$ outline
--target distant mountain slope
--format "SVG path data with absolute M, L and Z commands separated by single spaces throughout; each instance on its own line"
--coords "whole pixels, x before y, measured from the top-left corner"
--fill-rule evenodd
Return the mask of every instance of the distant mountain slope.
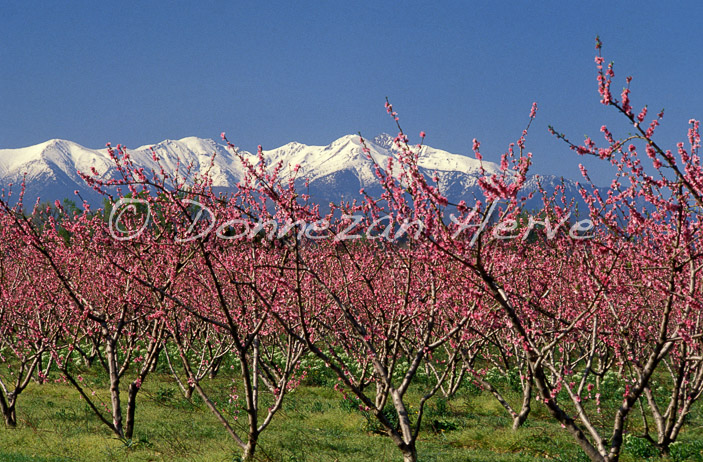
M 26 177 L 25 205 L 32 204 L 38 197 L 43 201 L 74 199 L 76 190 L 93 205 L 99 205 L 102 200 L 77 174 L 78 170 L 88 173 L 94 167 L 103 179 L 114 178 L 117 173 L 106 149 L 89 149 L 71 141 L 51 140 L 34 146 L 15 149 L 0 149 L 0 184 L 4 189 L 13 184 L 12 190 L 17 193 L 21 180 Z M 364 155 L 358 135 L 346 135 L 325 146 L 310 146 L 294 142 L 262 153 L 271 167 L 279 162 L 283 163 L 282 178 L 286 179 L 294 174 L 294 165 L 300 165 L 297 178 L 301 188 L 305 179 L 309 179 L 309 191 L 314 201 L 324 204 L 359 197 L 359 190 L 363 188 L 372 195 L 380 192 L 380 185 L 374 173 L 373 163 Z M 178 169 L 181 175 L 186 174 L 186 166 L 193 164 L 193 172 L 200 174 L 208 173 L 218 191 L 233 190 L 246 174 L 241 161 L 223 145 L 212 140 L 189 137 L 178 140 L 166 140 L 152 146 L 165 169 L 172 174 Z M 421 172 L 429 178 L 437 176 L 439 189 L 454 203 L 465 199 L 469 205 L 481 196 L 477 181 L 481 174 L 481 166 L 488 175 L 499 171 L 497 164 L 486 161 L 482 163 L 471 157 L 455 154 L 428 146 L 423 146 L 420 151 L 418 161 Z M 397 157 L 391 136 L 383 134 L 367 142 L 372 158 L 382 166 L 386 166 L 388 159 Z M 157 168 L 149 145 L 127 150 L 135 164 L 148 170 Z M 537 190 L 539 182 L 549 191 L 562 179 L 552 176 L 541 177 L 531 176 L 526 186 L 525 193 Z M 563 180 L 568 196 L 576 198 L 581 205 L 577 183 L 571 180 Z M 252 162 L 257 162 L 256 155 L 245 151 L 241 154 Z M 534 199 L 529 205 L 534 208 L 540 204 L 539 199 Z M 213 166 L 210 160 L 215 153 Z

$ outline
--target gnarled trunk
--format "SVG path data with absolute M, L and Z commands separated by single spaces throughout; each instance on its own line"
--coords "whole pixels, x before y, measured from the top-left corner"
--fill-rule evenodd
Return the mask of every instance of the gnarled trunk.
M 0 396 L 0 409 L 3 415 L 5 424 L 7 427 L 14 428 L 17 424 L 15 403 L 14 398 L 10 398 L 7 402 L 4 397 Z
M 526 383 L 524 384 L 523 393 L 523 399 L 522 406 L 520 412 L 513 416 L 513 424 L 512 429 L 516 430 L 522 426 L 526 420 L 531 410 L 530 404 L 532 397 L 532 379 L 528 378 Z
M 406 462 L 417 462 L 417 452 L 414 442 L 413 444 L 402 450 L 403 454 L 403 461 Z
M 254 460 L 254 456 L 258 440 L 258 435 L 251 435 L 250 433 L 246 446 L 244 447 L 242 459 L 245 462 L 249 462 Z
M 112 408 L 113 430 L 121 439 L 125 437 L 122 421 L 122 414 L 119 385 L 120 380 L 117 362 L 117 354 L 115 350 L 115 346 L 113 341 L 108 341 L 106 347 L 106 355 L 107 359 L 110 384 L 110 392 Z
M 133 435 L 136 405 L 136 399 L 139 388 L 135 382 L 133 382 L 129 385 L 128 392 L 127 413 L 124 432 L 127 439 L 132 439 Z

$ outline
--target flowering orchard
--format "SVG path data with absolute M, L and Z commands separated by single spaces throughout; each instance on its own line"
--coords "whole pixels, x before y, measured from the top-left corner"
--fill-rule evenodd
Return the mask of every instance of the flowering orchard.
M 604 68 L 598 41 L 596 61 L 601 102 L 622 113 L 635 130 L 622 138 L 602 126 L 602 148 L 590 137 L 580 144 L 549 128 L 580 155 L 592 155 L 612 164 L 618 173 L 605 195 L 592 184 L 585 169 L 581 193 L 589 211 L 589 222 L 569 222 L 573 207 L 561 190 L 542 191 L 543 209 L 527 211 L 519 192 L 526 179 L 532 155 L 526 152 L 526 137 L 538 107 L 533 106 L 526 129 L 501 158 L 500 174 L 482 176 L 479 183 L 486 199 L 473 205 L 451 203 L 417 168 L 417 146 L 411 145 L 390 102 L 385 107 L 398 126 L 397 159 L 375 167 L 384 192 L 357 202 L 332 204 L 327 212 L 295 189 L 295 179 L 281 180 L 282 165 L 265 165 L 261 148 L 257 165 L 240 156 L 249 173 L 235 193 L 216 196 L 206 175 L 174 176 L 164 170 L 148 172 L 134 165 L 124 147 L 108 148 L 121 178 L 104 182 L 91 173 L 81 173 L 87 182 L 110 199 L 114 209 L 74 212 L 57 203 L 54 210 L 36 205 L 29 215 L 7 198 L 0 203 L 0 362 L 0 407 L 7 427 L 15 426 L 23 392 L 32 381 L 61 380 L 74 389 L 101 422 L 120 439 L 131 440 L 139 430 L 137 408 L 141 386 L 158 366 L 167 367 L 186 399 L 198 394 L 247 461 L 254 459 L 260 437 L 285 405 L 287 394 L 308 379 L 307 358 L 318 358 L 336 378 L 335 389 L 375 420 L 406 461 L 416 461 L 426 405 L 438 394 L 449 399 L 471 386 L 495 397 L 518 429 L 536 406 L 543 406 L 592 461 L 617 461 L 626 435 L 635 428 L 664 455 L 686 426 L 686 417 L 703 392 L 703 256 L 701 248 L 703 188 L 698 121 L 691 121 L 687 142 L 670 151 L 654 140 L 661 114 L 650 120 L 646 108 L 634 113 L 628 84 L 618 100 L 611 92 L 613 64 Z M 205 384 L 217 375 L 231 378 L 228 403 L 217 402 Z M 93 390 L 80 374 L 88 368 L 102 369 L 109 380 L 106 390 Z M 603 384 L 614 375 L 622 386 L 616 395 Z M 473 141 L 475 157 L 481 159 L 480 142 Z M 505 393 L 506 379 L 517 393 Z

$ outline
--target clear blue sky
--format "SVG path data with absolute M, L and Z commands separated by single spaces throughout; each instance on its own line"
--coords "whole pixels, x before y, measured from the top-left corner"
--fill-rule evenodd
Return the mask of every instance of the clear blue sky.
M 360 131 L 368 137 L 396 130 L 383 109 L 384 97 L 390 97 L 408 134 L 427 131 L 427 144 L 461 154 L 470 153 L 472 137 L 481 140 L 485 157 L 494 160 L 523 129 L 533 100 L 541 107 L 527 146 L 535 155 L 535 171 L 579 178 L 577 164 L 583 161 L 547 133 L 546 126 L 551 123 L 579 140 L 586 133 L 597 135 L 601 123 L 620 120 L 599 104 L 595 83 L 594 36 L 602 36 L 606 59 L 615 61 L 618 94 L 627 75 L 632 73 L 634 105 L 667 110 L 661 136 L 667 144 L 684 138 L 689 117 L 703 118 L 703 3 L 697 2 L 504 2 L 308 2 L 138 1 L 107 2 L 1 2 L 0 7 L 0 148 L 22 147 L 54 138 L 69 139 L 95 149 L 109 141 L 130 147 L 189 136 L 216 138 L 224 130 L 238 146 L 252 151 L 258 143 L 269 149 L 293 140 L 322 146 L 343 135 Z

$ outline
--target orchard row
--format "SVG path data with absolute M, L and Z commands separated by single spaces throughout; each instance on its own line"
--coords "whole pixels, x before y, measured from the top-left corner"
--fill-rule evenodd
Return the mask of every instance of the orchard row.
M 580 155 L 592 155 L 612 164 L 618 174 L 605 196 L 586 178 L 581 194 L 589 209 L 586 240 L 568 221 L 575 208 L 561 189 L 542 191 L 543 209 L 525 211 L 521 192 L 532 158 L 525 150 L 527 128 L 503 156 L 500 173 L 479 179 L 485 199 L 474 206 L 451 203 L 417 167 L 417 150 L 398 126 L 396 161 L 375 168 L 385 193 L 359 202 L 335 204 L 327 214 L 296 190 L 294 179 L 281 180 L 282 165 L 248 164 L 248 177 L 233 195 L 214 195 L 207 175 L 172 176 L 165 170 L 148 172 L 134 166 L 124 147 L 108 148 L 121 179 L 105 181 L 86 173 L 84 179 L 113 202 L 131 198 L 130 208 L 120 212 L 119 228 L 109 218 L 114 210 L 66 210 L 60 203 L 53 207 L 35 206 L 30 214 L 6 197 L 0 204 L 0 406 L 7 426 L 14 426 L 22 392 L 32 380 L 41 383 L 54 373 L 73 386 L 102 423 L 122 439 L 132 439 L 140 388 L 159 362 L 165 362 L 186 397 L 198 394 L 227 433 L 242 449 L 245 461 L 253 459 L 259 438 L 285 403 L 287 394 L 305 379 L 307 358 L 316 357 L 337 377 L 339 392 L 356 400 L 361 411 L 374 416 L 407 462 L 417 460 L 417 443 L 427 403 L 439 394 L 449 398 L 470 383 L 495 396 L 519 428 L 535 406 L 543 406 L 593 461 L 617 461 L 632 420 L 645 418 L 646 435 L 664 455 L 686 426 L 687 416 L 703 392 L 703 222 L 703 171 L 700 164 L 698 122 L 692 120 L 687 139 L 672 152 L 658 146 L 653 136 L 662 114 L 649 120 L 646 108 L 635 114 L 626 88 L 618 98 L 611 94 L 612 65 L 605 68 L 597 45 L 598 84 L 603 103 L 621 112 L 633 133 L 619 139 L 604 126 L 602 148 L 589 138 L 582 145 L 551 129 Z M 243 234 L 228 222 L 264 230 L 268 223 L 325 222 L 331 236 L 350 231 L 350 216 L 360 217 L 354 226 L 364 230 L 382 218 L 395 225 L 423 223 L 396 239 L 297 239 L 294 226 L 284 233 Z M 205 384 L 214 374 L 236 374 L 230 399 L 242 409 L 235 416 L 210 397 Z M 96 394 L 79 374 L 87 362 L 105 370 L 110 388 Z M 625 387 L 613 406 L 602 406 L 604 376 L 616 373 Z M 522 399 L 505 396 L 497 381 L 517 373 Z M 219 370 L 224 358 L 238 367 Z M 213 227 L 229 240 L 204 231 Z M 475 156 L 480 159 L 480 144 L 474 141 Z M 500 239 L 521 232 L 522 239 Z M 549 222 L 571 225 L 549 228 Z

